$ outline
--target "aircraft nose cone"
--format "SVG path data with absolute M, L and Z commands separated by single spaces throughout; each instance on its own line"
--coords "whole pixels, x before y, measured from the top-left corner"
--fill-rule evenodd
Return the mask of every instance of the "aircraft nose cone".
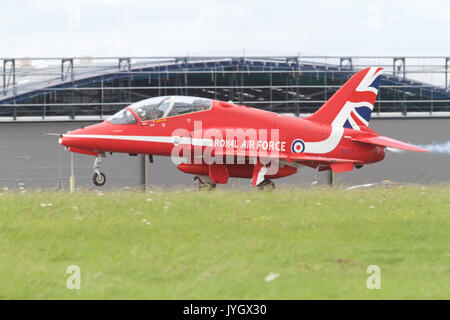
M 104 147 L 102 140 L 97 137 L 109 132 L 108 124 L 102 123 L 96 124 L 71 131 L 65 133 L 61 135 L 58 140 L 59 144 L 63 145 L 71 151 L 93 155 Z
M 93 152 L 102 149 L 103 145 L 101 139 L 98 139 L 98 136 L 104 135 L 110 132 L 110 129 L 108 123 L 103 122 L 101 123 L 92 125 L 71 131 L 61 134 L 58 140 L 59 144 L 69 148 L 69 150 L 81 149 L 86 151 Z
M 76 132 L 80 130 L 74 130 L 76 131 L 71 131 L 64 134 L 61 134 L 58 140 L 59 144 L 69 147 L 75 143 L 79 140 L 72 136 L 78 133 Z
M 58 140 L 58 143 L 62 145 L 66 146 L 65 140 L 67 140 L 63 137 L 66 135 L 62 134 L 61 134 Z

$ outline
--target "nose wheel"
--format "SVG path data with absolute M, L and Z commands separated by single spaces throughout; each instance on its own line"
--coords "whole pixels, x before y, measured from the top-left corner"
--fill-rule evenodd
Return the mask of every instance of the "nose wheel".
M 104 173 L 100 172 L 100 174 L 99 175 L 96 171 L 93 176 L 93 183 L 97 186 L 102 186 L 104 185 L 106 181 L 106 177 Z
M 106 176 L 105 174 L 101 172 L 101 164 L 102 162 L 101 157 L 97 157 L 94 163 L 94 167 L 93 165 L 94 170 L 93 181 L 94 185 L 98 186 L 102 186 L 105 184 L 106 180 Z

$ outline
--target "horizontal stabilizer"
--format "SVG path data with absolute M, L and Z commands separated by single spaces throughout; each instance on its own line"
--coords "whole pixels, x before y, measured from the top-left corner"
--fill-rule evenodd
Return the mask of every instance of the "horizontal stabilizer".
M 388 137 L 382 136 L 366 136 L 364 137 L 360 137 L 352 138 L 353 141 L 356 141 L 364 143 L 373 144 L 381 146 L 394 148 L 406 150 L 411 151 L 423 152 L 427 152 L 428 150 L 403 142 Z

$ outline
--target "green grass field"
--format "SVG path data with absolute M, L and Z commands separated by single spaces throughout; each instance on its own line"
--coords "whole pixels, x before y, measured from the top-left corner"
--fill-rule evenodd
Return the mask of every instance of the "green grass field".
M 401 186 L 351 190 L 319 188 L 311 189 L 278 189 L 274 192 L 246 191 L 221 191 L 209 192 L 166 190 L 156 190 L 152 192 L 79 192 L 74 194 L 45 192 L 3 192 L 0 196 L 0 299 L 395 299 L 450 299 L 450 185 L 439 186 Z M 81 270 L 81 290 L 66 289 L 67 270 L 68 265 L 78 265 Z M 369 290 L 366 285 L 368 265 L 378 265 L 381 270 L 381 290 Z M 264 280 L 271 273 L 280 275 L 271 281 Z

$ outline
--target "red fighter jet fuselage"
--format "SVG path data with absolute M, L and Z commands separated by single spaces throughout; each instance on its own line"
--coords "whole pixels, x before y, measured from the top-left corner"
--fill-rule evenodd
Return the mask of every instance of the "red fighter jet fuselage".
M 176 163 L 179 170 L 194 175 L 202 186 L 214 187 L 218 183 L 226 183 L 229 177 L 250 178 L 255 187 L 273 187 L 272 179 L 293 175 L 303 166 L 332 171 L 336 173 L 348 171 L 383 160 L 386 146 L 413 151 L 427 151 L 418 147 L 379 135 L 368 127 L 381 78 L 382 69 L 372 67 L 360 71 L 350 79 L 314 114 L 305 118 L 297 118 L 226 102 L 197 97 L 167 96 L 147 99 L 131 105 L 103 122 L 61 135 L 59 142 L 73 152 L 96 156 L 94 167 L 94 183 L 102 186 L 105 182 L 105 176 L 101 171 L 101 159 L 108 153 L 120 153 L 168 156 Z

